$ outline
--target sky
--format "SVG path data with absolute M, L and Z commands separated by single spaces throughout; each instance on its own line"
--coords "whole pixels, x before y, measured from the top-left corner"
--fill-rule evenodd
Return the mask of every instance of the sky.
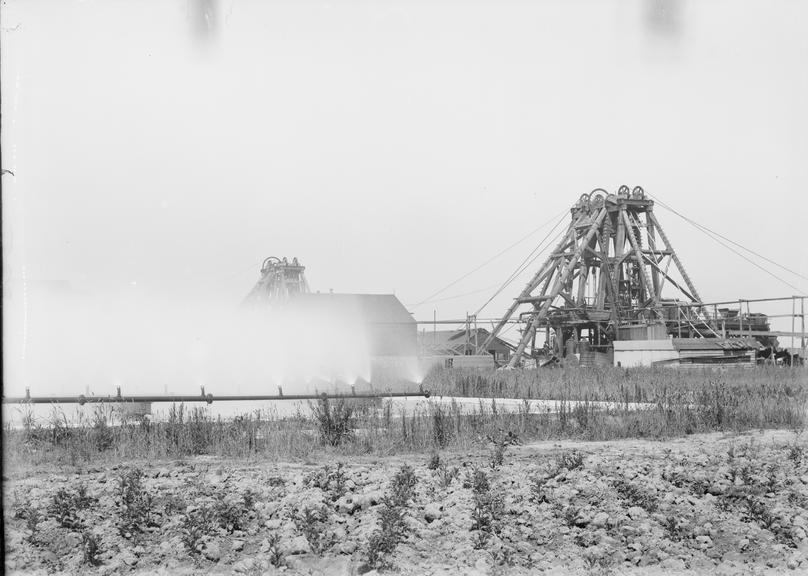
M 257 280 L 261 260 L 270 255 L 300 258 L 313 291 L 393 293 L 420 319 L 463 317 L 481 306 L 547 232 L 538 225 L 555 219 L 590 189 L 638 185 L 687 216 L 801 274 L 797 276 L 763 263 L 792 286 L 772 278 L 660 207 L 656 213 L 705 301 L 790 295 L 807 292 L 808 153 L 808 4 L 796 1 L 681 0 L 497 2 L 238 2 L 225 0 L 101 1 L 2 2 L 2 164 L 3 202 L 4 366 L 7 388 L 30 380 L 48 358 L 71 364 L 90 345 L 102 355 L 116 341 L 156 343 L 171 333 L 160 322 L 187 324 L 237 307 Z M 527 280 L 530 270 L 486 306 L 480 317 L 501 316 Z M 525 240 L 422 305 L 433 294 L 532 232 Z

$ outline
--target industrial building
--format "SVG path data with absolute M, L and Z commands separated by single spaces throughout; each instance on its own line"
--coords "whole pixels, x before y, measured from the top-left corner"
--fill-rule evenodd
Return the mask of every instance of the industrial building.
M 245 299 L 245 305 L 258 307 L 264 310 L 276 310 L 287 316 L 311 324 L 311 330 L 319 332 L 318 346 L 332 346 L 339 352 L 350 351 L 358 355 L 366 355 L 369 373 L 363 375 L 377 381 L 413 380 L 418 370 L 417 358 L 418 350 L 416 321 L 394 294 L 323 293 L 311 292 L 305 276 L 305 267 L 294 257 L 291 262 L 286 258 L 269 257 L 262 264 L 259 280 Z

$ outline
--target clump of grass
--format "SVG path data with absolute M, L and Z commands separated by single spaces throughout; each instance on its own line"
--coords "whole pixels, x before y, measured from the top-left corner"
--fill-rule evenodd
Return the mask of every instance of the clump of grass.
M 449 487 L 455 479 L 459 477 L 460 472 L 458 467 L 449 467 L 445 462 L 441 462 L 436 470 L 433 471 L 438 480 L 439 485 L 444 489 Z
M 394 476 L 382 501 L 379 514 L 380 520 L 379 528 L 369 537 L 365 568 L 375 569 L 388 567 L 392 564 L 390 557 L 399 543 L 407 536 L 408 529 L 404 520 L 404 513 L 409 502 L 414 496 L 414 490 L 417 480 L 412 469 L 408 465 L 404 465 Z
M 143 474 L 142 470 L 136 467 L 122 470 L 118 475 L 116 491 L 116 505 L 118 509 L 119 519 L 118 527 L 121 534 L 125 537 L 130 537 L 138 533 L 142 533 L 152 518 L 152 497 L 145 489 L 142 482 Z
M 597 570 L 602 574 L 610 574 L 613 561 L 611 557 L 594 552 L 590 547 L 583 554 L 585 565 L 590 572 L 594 574 Z
M 487 439 L 493 444 L 489 465 L 492 469 L 496 469 L 504 463 L 504 456 L 508 446 L 513 445 L 518 445 L 519 441 L 518 437 L 512 430 L 504 434 L 501 430 L 495 435 L 488 435 Z
M 428 469 L 433 471 L 438 470 L 441 464 L 441 460 L 440 455 L 436 450 L 430 456 L 427 466 Z
M 318 427 L 319 436 L 322 443 L 333 447 L 338 446 L 353 436 L 354 426 L 354 407 L 341 398 L 333 404 L 325 395 L 316 403 L 311 405 L 314 419 Z
M 111 414 L 101 406 L 97 406 L 93 412 L 92 435 L 93 443 L 96 451 L 103 452 L 109 449 L 113 445 L 115 440 L 113 430 L 110 424 Z
M 451 439 L 451 431 L 450 414 L 440 403 L 431 403 L 430 406 L 432 421 L 432 434 L 434 443 L 437 447 L 442 448 L 446 447 L 449 443 Z

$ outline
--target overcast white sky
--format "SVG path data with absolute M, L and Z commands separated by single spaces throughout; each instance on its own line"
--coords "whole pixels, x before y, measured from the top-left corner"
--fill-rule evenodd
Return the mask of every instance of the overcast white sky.
M 642 186 L 688 216 L 808 276 L 805 224 L 808 213 L 808 3 L 798 1 L 678 0 L 514 2 L 266 2 L 198 0 L 14 2 L 2 4 L 2 133 L 3 175 L 4 342 L 21 338 L 38 305 L 37 286 L 50 285 L 101 303 L 127 297 L 136 315 L 138 302 L 212 301 L 236 306 L 253 285 L 264 256 L 297 256 L 306 266 L 311 289 L 345 292 L 394 292 L 419 318 L 458 317 L 479 307 L 542 237 L 541 231 L 440 296 L 473 295 L 412 307 L 521 237 L 595 187 Z M 798 291 L 767 276 L 661 208 L 657 214 L 705 300 L 792 295 Z M 521 279 L 488 306 L 483 316 L 499 316 L 525 283 Z M 805 293 L 808 281 L 771 268 Z M 3 344 L 12 367 L 20 351 Z

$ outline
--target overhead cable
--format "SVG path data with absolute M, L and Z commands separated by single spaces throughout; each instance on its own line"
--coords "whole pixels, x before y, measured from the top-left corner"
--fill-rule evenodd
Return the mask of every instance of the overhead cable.
M 531 236 L 555 220 L 559 215 L 555 215 L 550 219 L 539 226 L 518 240 L 502 250 L 473 269 L 422 300 L 411 307 L 416 308 L 430 301 L 435 297 L 441 294 L 446 290 L 457 284 L 501 256 L 513 248 L 526 240 Z M 568 209 L 564 209 L 560 214 L 566 213 Z
M 655 195 L 653 195 L 657 203 L 678 216 L 705 234 L 716 242 L 734 253 L 767 274 L 795 290 L 801 294 L 806 294 L 803 290 L 767 269 L 719 239 L 721 238 L 789 272 L 802 278 L 808 278 L 749 249 L 717 233 L 685 216 L 671 207 L 661 200 Z

